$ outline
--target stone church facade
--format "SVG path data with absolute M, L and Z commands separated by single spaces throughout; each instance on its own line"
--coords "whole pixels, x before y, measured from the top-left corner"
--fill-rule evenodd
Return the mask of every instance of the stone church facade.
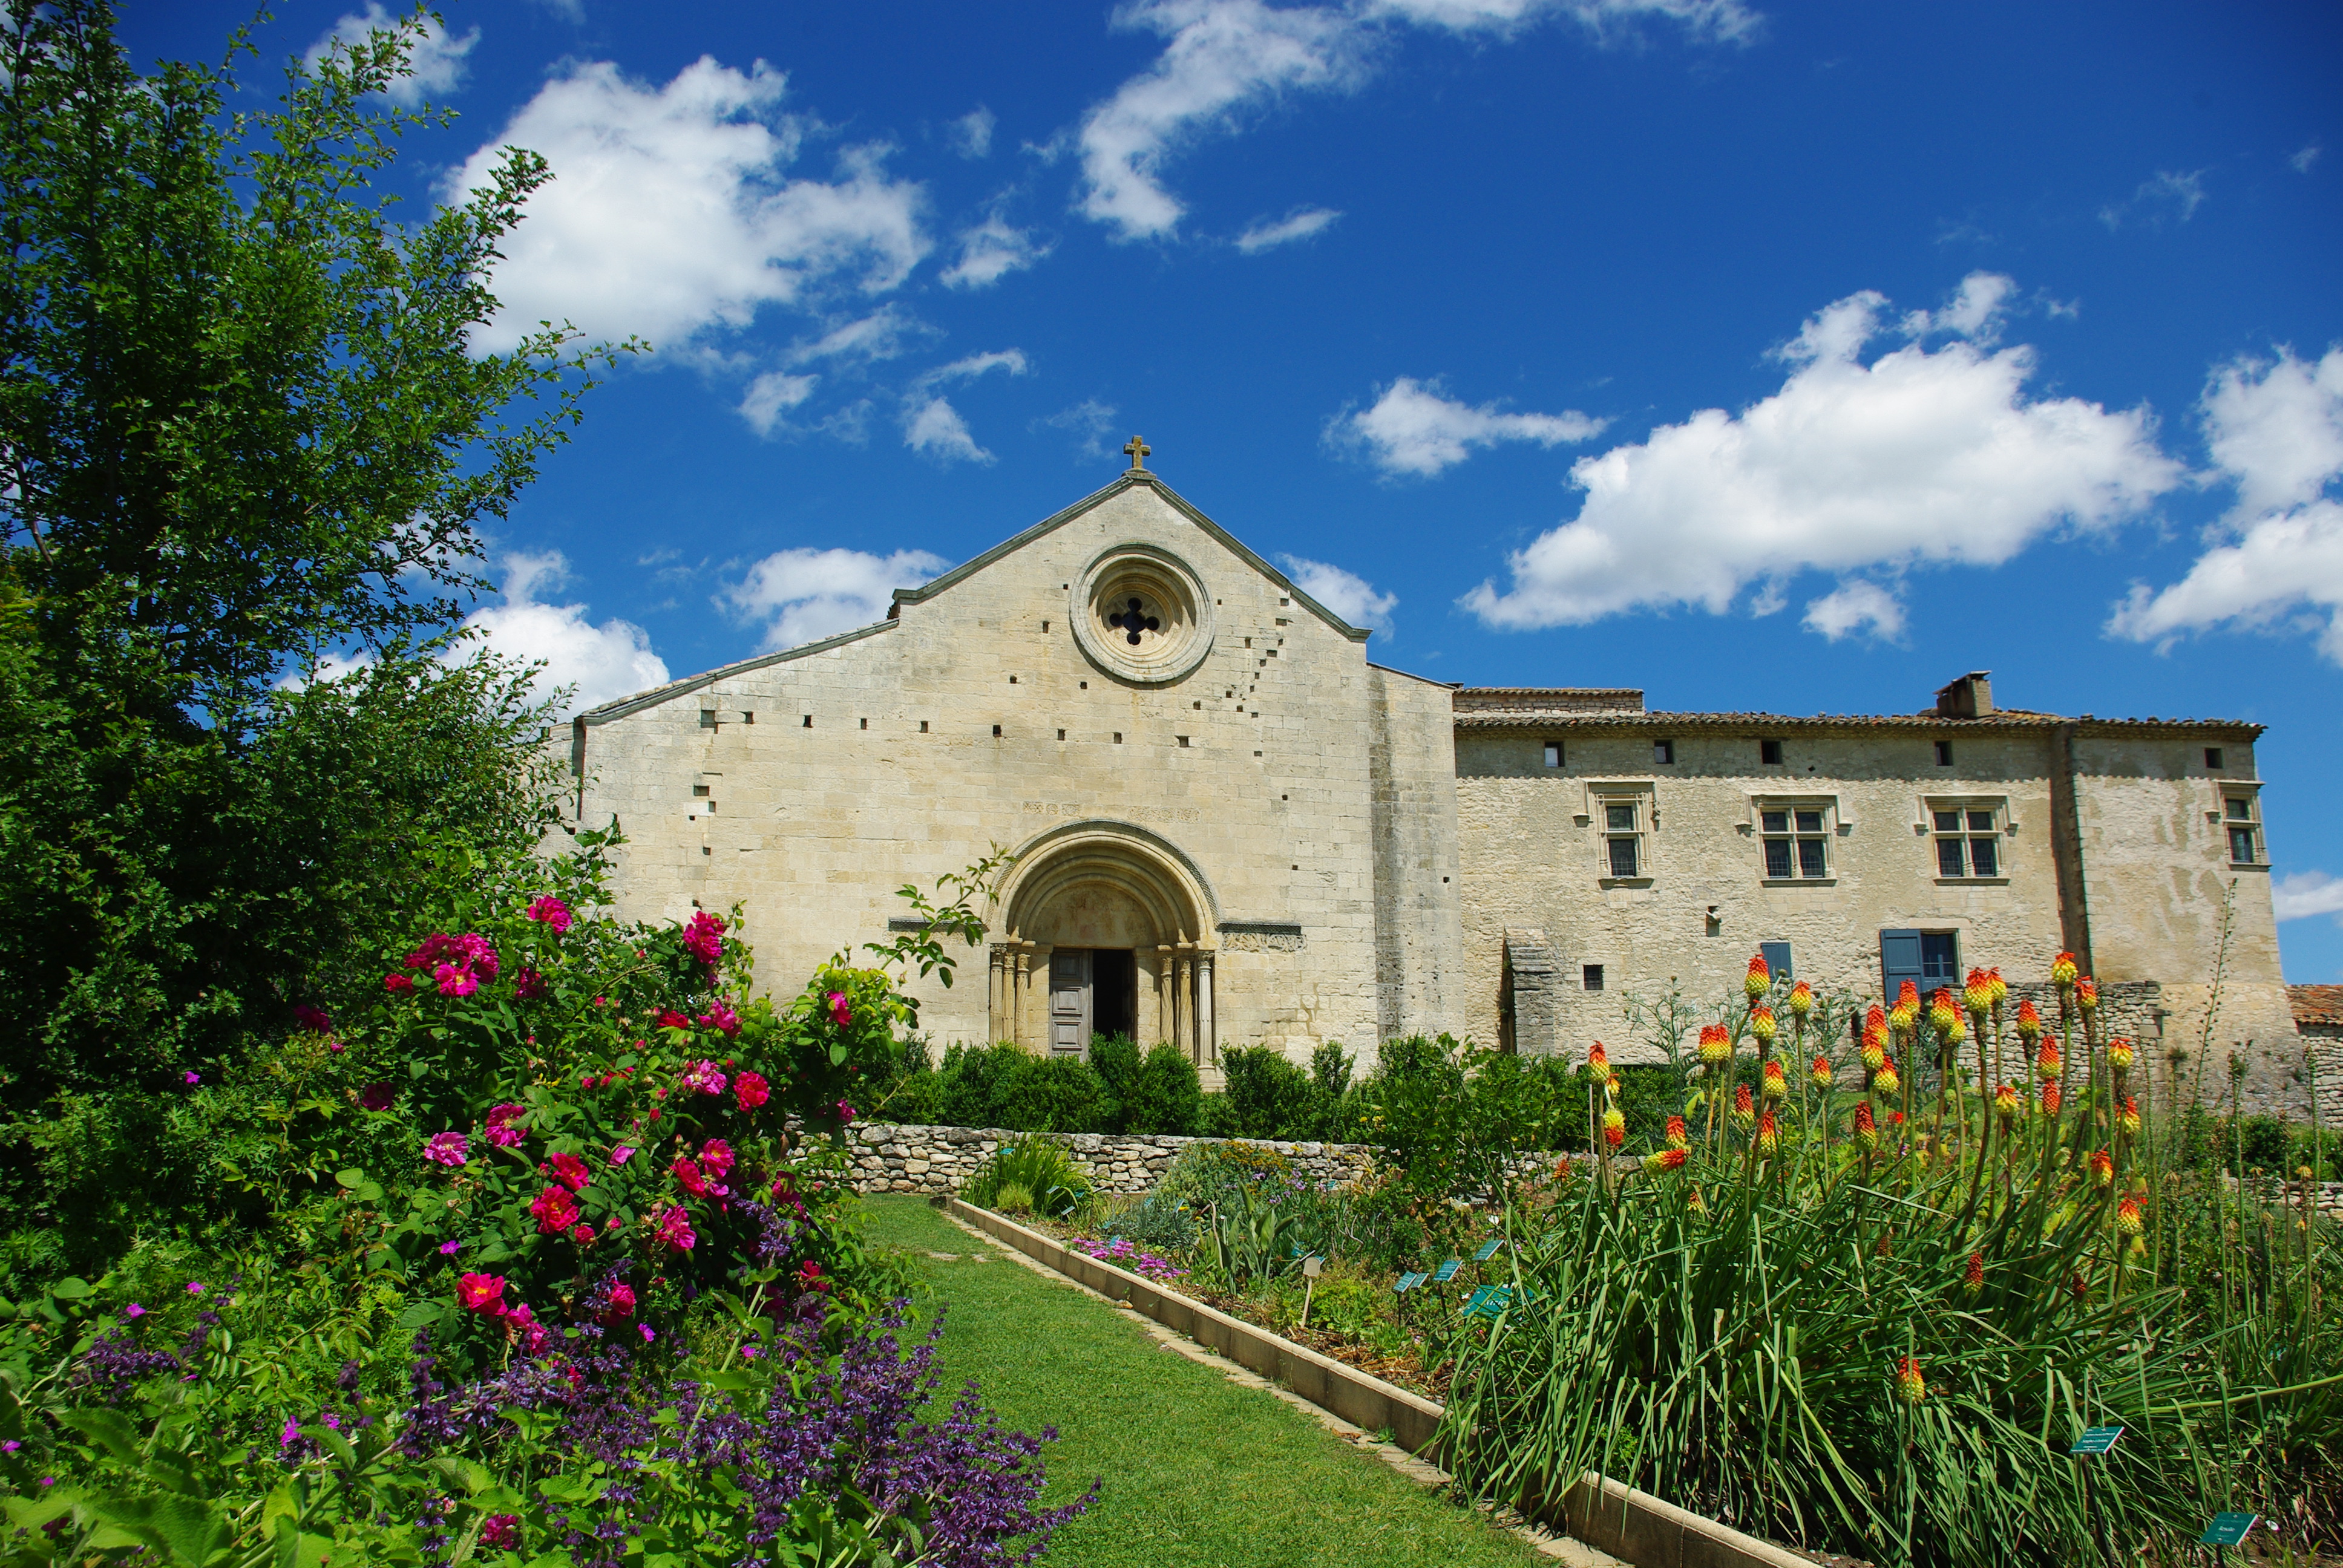
M 964 957 L 956 986 L 922 989 L 922 1024 L 937 1041 L 1015 1040 L 1037 1050 L 1083 1050 L 1093 1030 L 1175 1041 L 1211 1073 L 1222 1048 L 1266 1043 L 1298 1057 L 1330 1039 L 1369 1056 L 1383 1039 L 1443 1030 L 1528 1052 L 1579 1051 L 1598 1037 L 1633 1060 L 1621 999 L 1676 987 L 1695 1002 L 1729 997 L 1759 946 L 1815 985 L 1875 993 L 1906 976 L 1934 985 L 1985 963 L 2026 983 L 2064 947 L 2084 958 L 2135 1032 L 2194 1046 L 2219 975 L 2216 1047 L 2252 1041 L 2254 1101 L 2284 1104 L 2300 1053 L 2278 965 L 2251 723 L 2075 719 L 1996 709 L 1982 673 L 1952 683 L 1926 714 L 1869 718 L 1649 712 L 1635 690 L 1455 688 L 1371 663 L 1365 630 L 1352 628 L 1141 467 L 923 588 L 901 590 L 880 624 L 683 679 L 579 715 L 568 738 L 577 820 L 624 828 L 617 886 L 624 913 L 659 919 L 739 906 L 766 983 L 785 990 L 839 949 L 881 938 L 908 913 L 894 890 L 964 869 L 996 847 L 1014 856 L 987 890 L 988 950 Z

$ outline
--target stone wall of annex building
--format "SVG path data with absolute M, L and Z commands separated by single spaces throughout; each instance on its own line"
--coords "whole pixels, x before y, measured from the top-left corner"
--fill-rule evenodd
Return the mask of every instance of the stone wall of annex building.
M 1998 965 L 2010 979 L 2043 978 L 2062 940 L 2044 742 L 2025 730 L 1964 731 L 1949 769 L 1936 767 L 1933 733 L 1923 730 L 1789 731 L 1779 767 L 1759 763 L 1762 735 L 1580 723 L 1552 730 L 1462 729 L 1457 739 L 1467 1029 L 1477 1040 L 1496 1041 L 1506 929 L 1543 930 L 1553 966 L 1553 1041 L 1521 1039 L 1518 1049 L 1581 1050 L 1600 1037 L 1618 1060 L 1637 1060 L 1641 1044 L 1628 1032 L 1623 993 L 1654 994 L 1674 985 L 1698 1003 L 1737 998 L 1748 960 L 1762 941 L 1790 941 L 1795 975 L 1818 988 L 1878 993 L 1880 930 L 1914 928 L 1957 932 L 1962 965 Z M 1828 811 L 1828 876 L 1768 881 L 1755 812 L 1766 802 L 1823 802 Z M 1976 880 L 1940 879 L 1927 811 L 1931 801 L 1990 806 L 1999 816 L 1997 877 Z M 1629 794 L 1644 807 L 1644 878 L 1608 877 L 1600 803 L 1608 789 Z M 1546 739 L 1564 740 L 1564 766 L 1544 766 Z M 1604 990 L 1584 989 L 1584 966 L 1602 965 Z M 1654 762 L 1656 739 L 1673 741 L 1674 763 Z
M 1462 940 L 1460 848 L 1452 688 L 1371 665 L 1371 765 L 1376 888 L 1377 1032 L 1373 1038 L 1344 1041 L 1360 1055 L 1362 1071 L 1374 1060 L 1382 1040 L 1457 1030 L 1464 980 Z
M 882 627 L 677 684 L 628 712 L 622 704 L 583 723 L 581 820 L 597 826 L 617 814 L 628 838 L 616 882 L 626 915 L 675 919 L 741 902 L 764 985 L 786 993 L 834 951 L 883 937 L 904 882 L 928 885 L 1001 846 L 1015 849 L 1073 821 L 1129 823 L 1192 862 L 1219 920 L 1292 939 L 1219 942 L 1214 1014 L 1222 1044 L 1273 1043 L 1299 1055 L 1326 1038 L 1364 1047 L 1376 1038 L 1379 1014 L 1374 791 L 1369 756 L 1376 688 L 1358 641 L 1151 481 L 1123 481 L 925 589 Z M 1068 631 L 1072 586 L 1103 550 L 1137 542 L 1183 560 L 1213 600 L 1212 648 L 1193 671 L 1166 686 L 1139 686 L 1103 670 Z M 989 1034 L 985 952 L 966 954 L 955 986 L 922 986 L 923 1025 L 940 1044 Z
M 2093 962 L 2102 980 L 2160 980 L 2166 1039 L 2193 1051 L 2207 1038 L 2205 1026 L 2227 902 L 2229 929 L 2210 1037 L 2216 1060 L 2206 1070 L 2226 1100 L 2227 1054 L 2236 1049 L 2249 1064 L 2243 1096 L 2259 1110 L 2297 1116 L 2308 1114 L 2308 1078 L 2280 969 L 2267 841 L 2259 863 L 2231 863 L 2223 802 L 2232 795 L 2259 797 L 2252 746 L 2243 739 L 2219 737 L 2222 768 L 2207 766 L 2203 735 L 2137 736 L 2086 730 L 2076 739 L 2077 788 Z

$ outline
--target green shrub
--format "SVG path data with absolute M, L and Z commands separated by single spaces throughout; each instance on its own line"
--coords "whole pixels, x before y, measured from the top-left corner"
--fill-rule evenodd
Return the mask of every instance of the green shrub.
M 1255 1047 L 1225 1050 L 1221 1059 L 1238 1137 L 1288 1140 L 1310 1138 L 1313 1131 L 1313 1082 L 1309 1075 L 1272 1047 Z
M 1111 1126 L 1111 1103 L 1102 1080 L 1088 1062 L 1075 1056 L 1030 1056 L 1001 1081 L 1001 1126 L 1021 1131 L 1097 1132 Z
M 1067 1131 L 1118 1132 L 1130 1131 L 1128 1104 L 1141 1067 L 1141 1051 L 1136 1041 L 1127 1035 L 1093 1036 L 1089 1053 L 1089 1063 L 1101 1079 L 1108 1101 L 1109 1112 L 1104 1126 Z
M 1033 1207 L 1033 1193 L 1023 1183 L 1014 1181 L 1002 1181 L 995 1192 L 990 1205 L 1000 1212 L 1011 1215 L 1021 1215 L 1030 1213 Z
M 1121 1130 L 1127 1132 L 1147 1136 L 1195 1134 L 1202 1122 L 1203 1095 L 1198 1070 L 1183 1050 L 1168 1042 L 1159 1042 L 1148 1051 L 1122 1096 Z
M 1031 1210 L 1054 1217 L 1064 1216 L 1087 1200 L 1092 1188 L 1090 1177 L 1073 1161 L 1064 1144 L 1053 1137 L 1037 1134 L 1016 1139 L 999 1147 L 964 1187 L 961 1197 L 979 1207 L 999 1208 L 1003 1199 L 1021 1195 Z
M 1226 1139 L 1242 1136 L 1238 1114 L 1228 1094 L 1223 1091 L 1215 1091 L 1202 1095 L 1197 1123 L 1197 1135 L 1205 1138 Z

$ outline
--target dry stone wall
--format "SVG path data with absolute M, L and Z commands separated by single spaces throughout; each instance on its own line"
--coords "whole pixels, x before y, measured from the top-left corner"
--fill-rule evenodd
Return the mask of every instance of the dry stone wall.
M 1029 1135 L 1001 1129 L 868 1123 L 850 1128 L 848 1139 L 858 1190 L 867 1192 L 914 1192 L 936 1195 L 956 1194 L 1001 1145 Z M 1139 1194 L 1152 1190 L 1182 1151 L 1195 1143 L 1219 1141 L 1180 1136 L 1057 1135 L 1100 1191 Z M 1368 1146 L 1333 1143 L 1247 1141 L 1253 1146 L 1282 1153 L 1297 1172 L 1315 1181 L 1355 1181 L 1364 1175 L 1374 1153 Z

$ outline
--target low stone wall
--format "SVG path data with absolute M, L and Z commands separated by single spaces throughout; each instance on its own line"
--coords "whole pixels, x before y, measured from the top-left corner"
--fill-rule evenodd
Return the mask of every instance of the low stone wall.
M 984 1161 L 1004 1143 L 1027 1135 L 1006 1130 L 869 1122 L 850 1127 L 846 1135 L 860 1191 L 957 1194 Z M 1219 1141 L 1180 1136 L 1056 1135 L 1100 1191 L 1137 1194 L 1151 1191 L 1178 1154 L 1192 1144 Z M 1297 1172 L 1315 1181 L 1355 1181 L 1364 1175 L 1374 1152 L 1367 1146 L 1332 1143 L 1246 1141 L 1285 1156 Z

